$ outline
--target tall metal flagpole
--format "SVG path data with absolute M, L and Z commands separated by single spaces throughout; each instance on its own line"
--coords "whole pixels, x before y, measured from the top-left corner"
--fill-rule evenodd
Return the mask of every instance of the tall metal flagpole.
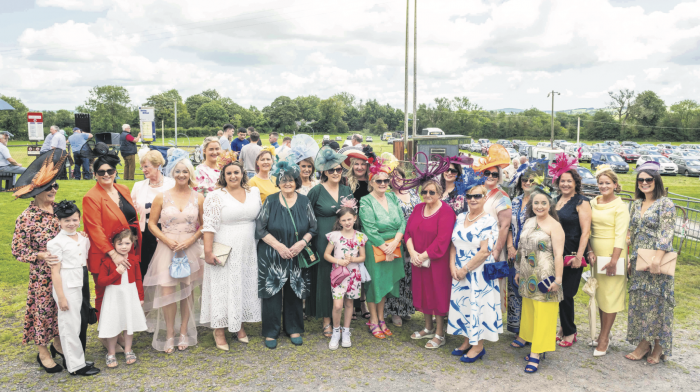
M 408 78 L 408 69 L 409 39 L 409 18 L 410 0 L 407 0 L 406 25 L 406 31 L 405 54 L 405 93 L 404 116 L 404 149 L 407 149 L 408 143 Z
M 414 57 L 413 94 L 413 137 L 416 138 L 417 120 L 416 108 L 417 90 L 417 0 L 414 0 Z

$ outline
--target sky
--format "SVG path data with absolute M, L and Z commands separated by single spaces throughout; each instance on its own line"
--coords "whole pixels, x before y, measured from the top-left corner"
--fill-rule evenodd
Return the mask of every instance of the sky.
M 345 90 L 360 99 L 375 99 L 398 108 L 404 108 L 404 68 L 407 3 L 402 0 L 235 0 L 0 0 L 0 94 L 18 97 L 32 110 L 73 109 L 85 101 L 91 88 L 98 85 L 121 85 L 128 89 L 133 105 L 143 104 L 149 96 L 175 88 L 184 98 L 212 88 L 243 106 L 265 107 L 279 96 L 317 95 L 323 99 Z M 418 0 L 417 102 L 430 104 L 437 97 L 466 96 L 485 109 L 516 108 L 550 110 L 549 91 L 557 91 L 555 110 L 606 106 L 609 91 L 624 88 L 654 91 L 669 105 L 684 99 L 700 99 L 700 0 Z M 413 4 L 411 0 L 410 81 L 413 73 Z

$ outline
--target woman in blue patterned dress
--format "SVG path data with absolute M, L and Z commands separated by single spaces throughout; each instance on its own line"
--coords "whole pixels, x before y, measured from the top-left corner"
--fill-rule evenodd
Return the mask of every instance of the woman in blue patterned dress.
M 499 234 L 499 227 L 496 220 L 484 211 L 487 191 L 483 185 L 477 185 L 469 190 L 466 197 L 470 212 L 461 213 L 457 218 L 452 236 L 452 245 L 450 251 L 450 268 L 453 279 L 447 330 L 449 334 L 465 336 L 464 344 L 452 351 L 452 355 L 461 356 L 460 361 L 471 364 L 484 356 L 486 352 L 483 346 L 483 340 L 498 341 L 498 336 L 503 330 L 501 311 L 500 291 L 498 279 L 485 280 L 483 275 L 484 265 L 495 262 L 492 252 Z
M 636 350 L 625 357 L 631 360 L 640 360 L 646 356 L 648 364 L 654 365 L 672 354 L 673 322 L 675 302 L 674 293 L 674 276 L 660 273 L 658 264 L 667 252 L 673 252 L 674 225 L 676 220 L 675 204 L 665 196 L 663 182 L 658 172 L 659 164 L 655 162 L 647 162 L 638 167 L 637 181 L 635 187 L 635 200 L 632 206 L 630 230 L 629 229 L 631 248 L 629 269 L 630 279 L 627 341 L 632 344 L 637 344 Z M 636 271 L 639 249 L 649 249 L 657 251 L 649 269 L 644 271 Z

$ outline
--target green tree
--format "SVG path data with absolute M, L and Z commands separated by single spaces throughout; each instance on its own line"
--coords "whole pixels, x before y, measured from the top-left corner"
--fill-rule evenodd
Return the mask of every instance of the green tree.
M 297 128 L 295 123 L 299 118 L 299 109 L 296 103 L 288 97 L 284 96 L 280 96 L 273 101 L 270 106 L 264 107 L 263 112 L 267 119 L 267 124 L 275 131 L 282 133 L 293 133 Z
M 321 101 L 319 97 L 312 95 L 307 96 L 300 96 L 294 99 L 294 101 L 299 109 L 299 115 L 300 119 L 306 120 L 307 122 L 314 121 L 318 121 L 321 116 L 319 109 L 319 105 Z
M 6 102 L 16 110 L 0 111 L 0 131 L 8 131 L 17 137 L 25 140 L 28 136 L 27 121 L 27 115 L 28 109 L 19 98 L 9 97 L 4 95 L 0 95 L 0 98 Z M 48 133 L 48 126 L 44 126 L 45 133 Z
M 591 124 L 588 125 L 588 138 L 596 140 L 617 140 L 620 136 L 620 130 L 621 124 L 617 123 L 612 115 L 606 111 L 602 110 L 598 110 L 593 116 Z
M 382 118 L 379 118 L 375 123 L 370 126 L 370 132 L 375 135 L 381 135 L 385 132 L 388 132 L 389 128 L 388 127 L 385 123 Z
M 654 128 L 643 128 L 646 127 L 652 127 L 656 126 L 666 113 L 666 106 L 664 101 L 659 98 L 657 94 L 652 91 L 648 90 L 637 95 L 635 101 L 630 107 L 630 114 L 636 121 L 640 125 L 644 126 L 641 130 L 641 134 L 646 137 L 651 136 L 653 133 Z
M 347 126 L 342 119 L 344 114 L 343 109 L 343 102 L 333 97 L 323 100 L 319 104 L 320 119 L 314 128 L 317 132 L 332 133 L 340 132 L 349 130 Z M 345 125 L 340 125 L 341 122 Z
M 159 127 L 163 121 L 166 128 L 174 128 L 174 112 L 175 102 L 177 102 L 177 117 L 179 126 L 183 126 L 190 121 L 191 116 L 185 103 L 183 103 L 182 98 L 176 89 L 171 89 L 171 90 L 158 94 L 150 96 L 142 106 L 149 106 L 155 108 L 155 117 L 156 127 Z
M 225 123 L 229 122 L 229 117 L 224 107 L 215 101 L 214 101 L 203 104 L 198 110 L 196 114 L 196 122 L 199 127 L 222 127 Z
M 681 141 L 690 140 L 687 136 L 686 130 L 684 129 L 682 121 L 680 116 L 676 115 L 668 115 L 661 119 L 659 123 L 660 128 L 656 129 L 656 137 L 665 142 L 668 141 Z
M 197 110 L 205 103 L 211 102 L 211 99 L 201 94 L 196 94 L 187 98 L 185 102 L 186 107 L 188 112 L 191 117 L 196 117 Z
M 91 123 L 92 133 L 109 132 L 121 132 L 121 125 L 128 122 L 131 124 L 134 119 L 134 108 L 130 107 L 130 99 L 128 91 L 123 86 L 104 85 L 106 86 L 96 86 L 89 91 L 89 96 L 83 105 L 77 108 L 78 112 L 89 113 L 91 117 Z
M 201 95 L 205 97 L 210 99 L 210 101 L 217 101 L 222 99 L 221 95 L 214 89 L 210 89 L 202 92 Z
M 671 105 L 670 109 L 672 114 L 678 117 L 682 130 L 681 130 L 687 139 L 685 140 L 691 140 L 696 139 L 693 135 L 698 132 L 687 128 L 696 128 L 691 125 L 695 120 L 700 120 L 700 106 L 696 101 L 687 99 L 689 100 L 684 100 Z

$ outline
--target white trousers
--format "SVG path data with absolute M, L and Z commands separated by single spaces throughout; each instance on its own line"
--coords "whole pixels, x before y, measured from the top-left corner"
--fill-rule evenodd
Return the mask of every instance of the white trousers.
M 58 325 L 62 348 L 67 364 L 67 371 L 74 372 L 86 366 L 83 348 L 79 337 L 81 324 L 82 289 L 83 275 L 82 267 L 74 269 L 61 269 L 61 275 L 64 294 L 68 302 L 69 309 L 65 312 L 58 308 Z M 53 296 L 58 306 L 59 299 L 54 287 Z M 79 287 L 75 287 L 79 283 Z

